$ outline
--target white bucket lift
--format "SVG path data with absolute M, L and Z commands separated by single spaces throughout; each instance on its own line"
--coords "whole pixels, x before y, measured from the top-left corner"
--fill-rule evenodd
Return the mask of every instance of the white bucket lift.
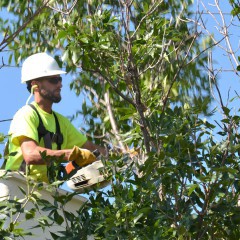
M 100 160 L 99 160 L 77 171 L 66 183 L 68 187 L 72 190 L 71 192 L 61 189 L 53 187 L 45 183 L 41 190 L 35 190 L 38 191 L 38 197 L 40 193 L 40 198 L 48 201 L 53 204 L 54 200 L 53 196 L 56 192 L 60 195 L 64 195 L 69 194 L 73 191 L 77 193 L 84 193 L 91 190 L 96 189 L 102 188 L 110 184 L 105 180 L 102 170 L 104 166 Z M 25 197 L 20 188 L 24 189 L 25 192 L 29 191 L 27 182 L 25 177 L 22 173 L 16 172 L 8 172 L 5 170 L 0 170 L 0 177 L 6 175 L 4 178 L 0 178 L 0 202 L 5 200 L 17 198 L 18 199 L 22 199 Z M 49 231 L 56 233 L 62 230 L 66 225 L 60 226 L 56 225 L 51 227 L 50 229 L 47 229 L 43 232 L 42 228 L 32 228 L 38 224 L 38 222 L 32 219 L 26 220 L 24 216 L 17 220 L 21 222 L 18 227 L 32 232 L 35 236 L 26 236 L 25 239 L 28 240 L 35 240 L 52 239 Z M 79 195 L 75 195 L 64 207 L 65 210 L 74 214 L 87 200 L 86 198 Z M 44 211 L 36 211 L 36 218 L 49 214 Z M 26 211 L 32 209 L 34 206 L 30 201 L 25 207 Z M 7 228 L 10 223 L 10 219 L 7 219 L 5 223 L 5 228 Z M 50 187 L 52 187 L 51 191 L 47 190 Z M 90 235 L 88 239 L 93 239 Z M 60 210 L 59 212 L 60 216 L 61 214 Z
M 7 172 L 4 170 L 0 170 L 0 176 L 6 175 L 6 179 L 0 179 L 0 201 L 17 198 L 18 199 L 24 199 L 24 195 L 20 189 L 21 187 L 26 192 L 29 190 L 27 189 L 28 185 L 26 179 L 23 174 L 16 172 Z M 32 228 L 39 223 L 33 219 L 27 220 L 25 218 L 25 214 L 20 214 L 20 218 L 17 220 L 21 223 L 17 227 L 31 232 L 35 236 L 27 236 L 23 239 L 30 240 L 35 240 L 52 239 L 49 231 L 56 233 L 64 229 L 65 225 L 61 226 L 55 225 L 51 226 L 49 230 L 46 226 L 45 231 L 43 231 L 41 227 L 39 228 Z M 56 192 L 60 195 L 70 194 L 70 192 L 57 188 L 52 187 L 52 191 L 47 190 L 50 186 L 46 184 L 40 190 L 36 190 L 39 197 L 48 201 L 53 204 L 54 200 L 53 196 Z M 66 211 L 74 213 L 88 200 L 80 195 L 76 195 L 63 207 Z M 48 212 L 39 210 L 40 211 L 36 211 L 35 219 L 43 216 L 48 215 Z M 28 210 L 34 208 L 34 204 L 29 201 L 23 209 Z M 4 225 L 4 229 L 8 227 L 10 223 L 10 219 L 7 217 Z M 17 214 L 12 217 L 15 219 Z M 63 216 L 60 210 L 59 214 Z M 0 216 L 1 218 L 5 216 Z

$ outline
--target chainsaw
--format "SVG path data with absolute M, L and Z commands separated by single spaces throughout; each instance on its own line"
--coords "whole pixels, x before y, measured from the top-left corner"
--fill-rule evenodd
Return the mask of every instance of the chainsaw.
M 111 183 L 110 182 L 106 180 L 106 176 L 104 176 L 103 171 L 104 166 L 101 160 L 97 160 L 91 164 L 78 170 L 74 175 L 70 177 L 70 179 L 66 181 L 67 186 L 72 190 L 76 192 L 83 193 L 87 192 L 94 189 L 100 189 L 105 187 L 109 185 Z
M 98 160 L 78 170 L 71 176 L 69 180 L 66 181 L 67 186 L 72 190 L 79 193 L 85 193 L 92 190 L 101 189 L 109 185 L 110 185 L 110 181 L 106 179 L 106 175 L 104 172 L 104 166 L 101 160 Z M 122 172 L 132 163 L 131 159 L 127 153 L 123 158 L 124 165 L 122 168 L 118 168 L 115 170 Z M 92 153 L 98 158 L 100 155 L 99 151 L 96 150 Z M 133 154 L 134 156 L 134 153 L 130 153 Z

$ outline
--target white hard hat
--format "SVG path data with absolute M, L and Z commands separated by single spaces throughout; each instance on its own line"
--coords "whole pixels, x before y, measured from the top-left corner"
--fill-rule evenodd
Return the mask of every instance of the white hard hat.
M 28 57 L 24 62 L 22 66 L 21 84 L 31 80 L 42 77 L 49 76 L 57 75 L 61 74 L 65 74 L 66 72 L 61 70 L 58 65 L 58 64 L 54 58 L 43 52 L 44 53 L 40 53 L 34 54 Z

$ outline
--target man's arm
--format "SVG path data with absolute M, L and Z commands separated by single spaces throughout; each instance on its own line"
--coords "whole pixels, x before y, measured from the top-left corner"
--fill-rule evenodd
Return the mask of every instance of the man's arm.
M 72 153 L 73 149 L 54 150 L 45 148 L 38 145 L 37 142 L 29 138 L 25 137 L 20 139 L 20 144 L 23 156 L 23 158 L 25 161 L 27 165 L 43 165 L 47 163 L 42 159 L 40 152 L 46 151 L 46 155 L 51 156 L 59 157 L 63 156 L 63 160 L 69 161 L 69 157 Z M 84 148 L 87 149 L 92 152 L 97 149 L 98 149 L 103 156 L 106 156 L 107 152 L 106 149 L 91 142 L 92 141 L 88 141 L 80 148 Z
M 25 161 L 27 165 L 43 165 L 47 163 L 41 158 L 40 152 L 46 151 L 46 155 L 51 156 L 60 157 L 63 155 L 64 155 L 63 159 L 67 161 L 69 157 L 72 150 L 73 149 L 55 150 L 49 149 L 42 147 L 40 147 L 34 140 L 25 137 L 20 139 L 20 144 L 23 156 L 23 158 Z

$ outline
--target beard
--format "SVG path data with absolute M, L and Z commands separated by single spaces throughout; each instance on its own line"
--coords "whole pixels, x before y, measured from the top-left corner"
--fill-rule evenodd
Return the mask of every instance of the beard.
M 51 91 L 44 87 L 43 86 L 39 92 L 40 96 L 44 98 L 53 102 L 54 103 L 59 103 L 61 100 L 61 96 L 59 92 L 59 90 Z

